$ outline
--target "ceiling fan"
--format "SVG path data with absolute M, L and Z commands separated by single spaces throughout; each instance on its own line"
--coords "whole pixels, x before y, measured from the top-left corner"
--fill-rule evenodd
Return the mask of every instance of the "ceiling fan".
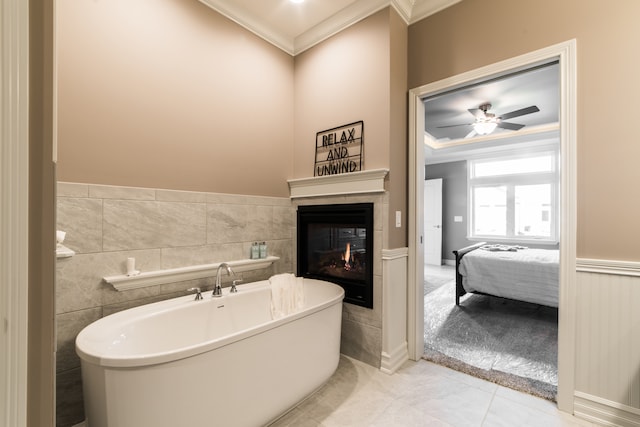
M 463 126 L 473 126 L 473 130 L 464 138 L 468 138 L 476 135 L 486 135 L 491 134 L 497 128 L 517 131 L 526 125 L 506 122 L 504 120 L 533 113 L 540 111 L 537 106 L 532 106 L 509 112 L 496 117 L 496 114 L 487 112 L 491 109 L 491 103 L 483 103 L 478 108 L 467 110 L 475 117 L 475 121 L 471 123 L 443 126 L 437 128 L 445 128 Z

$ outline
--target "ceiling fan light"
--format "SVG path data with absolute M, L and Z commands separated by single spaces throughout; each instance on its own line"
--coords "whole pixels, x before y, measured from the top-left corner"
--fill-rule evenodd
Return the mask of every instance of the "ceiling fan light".
M 497 123 L 492 121 L 488 121 L 484 122 L 478 122 L 473 125 L 474 127 L 475 132 L 479 135 L 486 135 L 490 134 L 496 129 L 497 125 Z

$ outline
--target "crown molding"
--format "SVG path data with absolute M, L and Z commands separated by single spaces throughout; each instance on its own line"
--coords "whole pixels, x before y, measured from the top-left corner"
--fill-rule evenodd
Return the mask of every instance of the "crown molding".
M 261 38 L 293 56 L 294 54 L 294 42 L 288 38 L 271 29 L 258 20 L 249 16 L 238 7 L 229 5 L 220 0 L 198 0 L 202 3 L 241 26 Z
M 379 11 L 390 5 L 389 0 L 360 0 L 352 4 L 296 37 L 294 41 L 294 47 L 293 56 L 299 54 L 334 35 Z
M 358 0 L 305 32 L 292 39 L 281 34 L 277 30 L 266 25 L 257 18 L 249 16 L 242 8 L 221 0 L 198 0 L 244 28 L 284 51 L 292 56 L 299 54 L 356 23 L 389 6 L 393 7 L 408 25 L 416 22 L 440 11 L 463 0 Z
M 409 24 L 411 20 L 413 9 L 415 5 L 415 0 L 391 0 L 391 6 L 395 9 L 405 22 L 407 24 Z
M 439 12 L 463 0 L 426 0 L 424 1 L 416 1 L 414 6 L 408 23 L 412 24 L 421 20 L 429 16 Z

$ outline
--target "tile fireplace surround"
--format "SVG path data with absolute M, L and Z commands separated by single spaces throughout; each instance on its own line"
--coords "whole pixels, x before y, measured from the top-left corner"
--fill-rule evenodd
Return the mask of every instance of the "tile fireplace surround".
M 373 232 L 373 308 L 369 309 L 351 304 L 343 304 L 343 318 L 341 352 L 345 354 L 389 373 L 393 372 L 408 358 L 406 326 L 407 266 L 408 248 L 385 249 L 388 245 L 388 233 L 389 197 L 384 188 L 384 180 L 389 170 L 385 169 L 381 169 L 347 174 L 289 180 L 292 201 L 295 208 L 305 205 L 317 205 L 374 203 Z M 293 253 L 297 253 L 297 246 Z

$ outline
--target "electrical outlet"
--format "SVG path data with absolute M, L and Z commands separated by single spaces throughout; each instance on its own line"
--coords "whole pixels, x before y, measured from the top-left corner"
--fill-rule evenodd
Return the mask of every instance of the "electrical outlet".
M 401 211 L 396 211 L 395 214 L 395 224 L 396 228 L 400 228 L 401 226 Z
M 461 216 L 454 216 L 454 222 L 461 222 L 463 221 L 463 217 Z

